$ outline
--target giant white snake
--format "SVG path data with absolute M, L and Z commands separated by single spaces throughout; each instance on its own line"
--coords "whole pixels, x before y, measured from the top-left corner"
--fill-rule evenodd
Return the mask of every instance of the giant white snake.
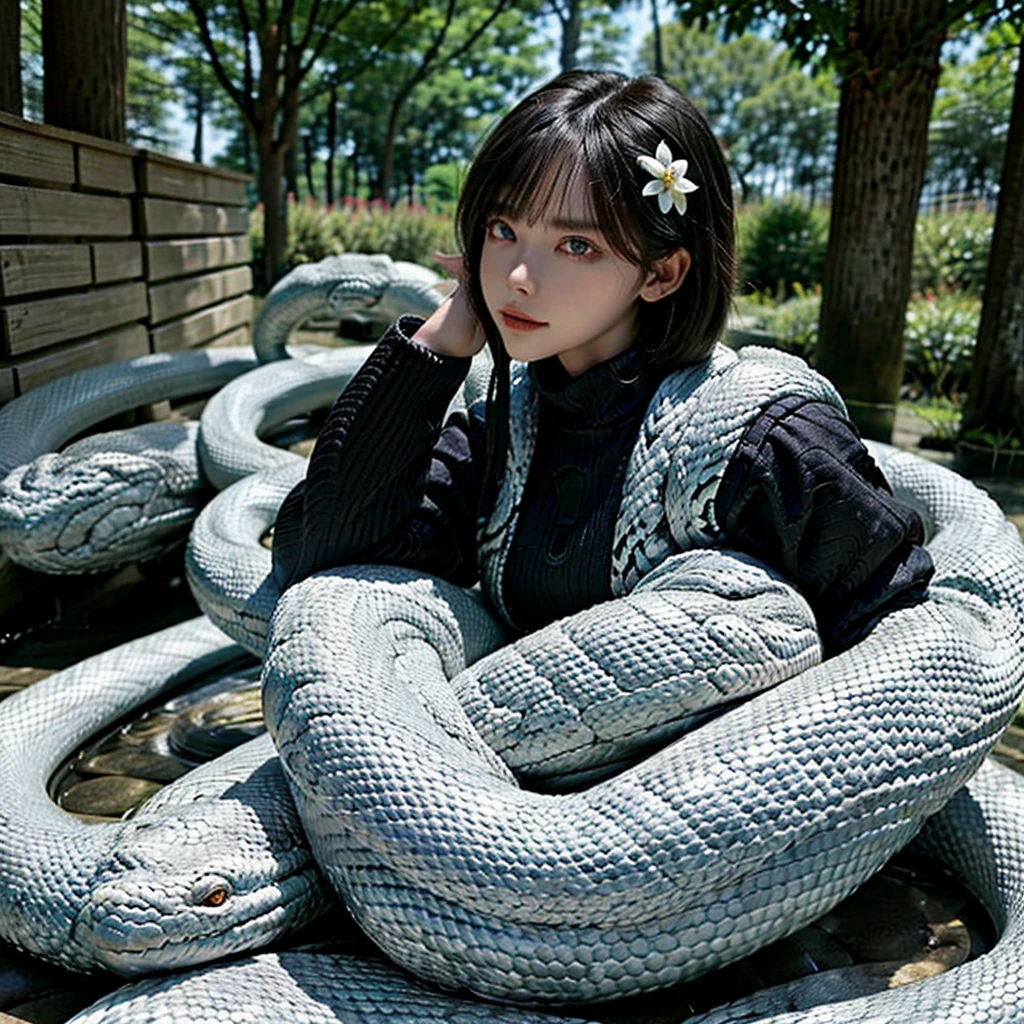
M 755 725 L 752 719 L 778 712 L 784 733 L 787 725 L 799 719 L 799 707 L 816 709 L 819 718 L 814 721 L 835 730 L 836 721 L 823 713 L 829 710 L 833 716 L 842 707 L 842 699 L 858 698 L 862 701 L 859 710 L 879 711 L 882 727 L 889 727 L 891 737 L 905 741 L 889 750 L 900 755 L 882 767 L 849 740 L 866 743 L 866 736 L 881 736 L 848 712 L 842 718 L 842 727 L 850 732 L 844 749 L 857 754 L 853 764 L 846 760 L 831 776 L 821 776 L 819 782 L 828 777 L 833 783 L 850 783 L 849 799 L 838 818 L 828 817 L 827 800 L 818 800 L 812 789 L 798 789 L 779 801 L 779 807 L 793 809 L 795 832 L 779 836 L 779 823 L 759 820 L 754 801 L 739 801 L 739 818 L 716 818 L 715 798 L 721 798 L 721 792 L 702 795 L 691 790 L 696 799 L 686 802 L 687 821 L 700 836 L 702 820 L 715 836 L 724 837 L 731 826 L 740 829 L 738 836 L 754 836 L 756 854 L 751 863 L 771 857 L 771 839 L 783 846 L 802 830 L 808 837 L 810 863 L 833 871 L 828 881 L 832 888 L 827 896 L 809 895 L 805 889 L 800 896 L 784 894 L 780 905 L 787 911 L 798 906 L 808 917 L 835 901 L 918 828 L 925 814 L 939 806 L 950 792 L 964 782 L 994 738 L 998 728 L 1012 710 L 1021 676 L 1021 580 L 1023 567 L 1019 540 L 997 510 L 973 489 L 934 467 L 927 467 L 910 457 L 879 452 L 888 474 L 902 497 L 918 506 L 933 525 L 930 546 L 940 571 L 933 583 L 925 622 L 905 624 L 906 611 L 885 621 L 873 635 L 878 640 L 872 660 L 871 648 L 839 663 L 840 658 L 812 670 L 712 722 L 693 742 L 684 740 L 670 749 L 684 751 L 684 757 L 695 757 L 695 762 L 682 760 L 680 774 L 687 777 L 701 761 L 711 767 L 714 779 L 727 778 L 739 785 L 739 779 L 752 777 L 755 785 L 769 779 L 780 785 L 799 776 L 793 765 L 809 764 L 816 748 L 805 740 L 793 749 L 796 759 L 779 774 L 779 749 L 769 750 L 773 737 L 754 731 L 745 734 L 745 744 L 755 752 L 747 758 L 753 762 L 739 771 L 744 753 L 734 762 L 723 754 L 723 748 L 715 749 L 713 735 L 706 730 L 718 730 L 725 737 L 736 735 L 732 730 Z M 328 807 L 326 816 L 320 816 L 323 807 L 308 806 L 351 798 L 350 790 L 330 792 L 330 786 L 321 790 L 319 779 L 303 763 L 309 753 L 285 743 L 286 755 L 303 811 L 320 848 L 334 847 L 325 867 L 334 877 L 335 882 L 369 922 L 372 934 L 379 926 L 383 931 L 375 933 L 381 943 L 401 950 L 400 955 L 417 960 L 415 966 L 429 975 L 469 985 L 503 998 L 522 998 L 525 994 L 536 998 L 594 998 L 609 993 L 608 986 L 602 986 L 604 978 L 615 974 L 630 976 L 630 969 L 608 970 L 641 959 L 636 950 L 628 951 L 623 962 L 612 949 L 599 983 L 593 981 L 598 972 L 586 970 L 583 986 L 572 987 L 571 995 L 551 983 L 553 972 L 544 955 L 531 962 L 528 954 L 531 945 L 537 951 L 537 942 L 528 938 L 517 943 L 504 922 L 479 924 L 467 923 L 470 913 L 478 909 L 478 896 L 471 892 L 457 894 L 457 898 L 469 900 L 447 922 L 431 914 L 426 917 L 440 923 L 440 933 L 422 932 L 423 917 L 415 906 L 409 907 L 407 897 L 382 906 L 364 896 L 374 889 L 373 877 L 367 882 L 365 876 L 353 884 L 345 874 L 353 874 L 352 857 L 358 858 L 382 840 L 374 832 L 377 823 L 388 836 L 394 820 L 388 822 L 388 812 L 358 818 L 356 830 L 338 826 L 338 806 Z M 413 583 L 417 590 L 411 604 L 406 604 L 408 594 L 392 591 L 380 605 L 376 619 L 371 615 L 366 621 L 368 633 L 362 634 L 366 650 L 345 651 L 345 637 L 337 638 L 342 657 L 355 657 L 380 668 L 373 646 L 365 639 L 376 634 L 386 635 L 396 622 L 407 626 L 409 635 L 400 638 L 410 659 L 425 659 L 425 663 L 447 661 L 444 672 L 432 665 L 437 685 L 413 687 L 417 700 L 411 705 L 421 717 L 421 725 L 404 723 L 410 737 L 417 737 L 419 729 L 436 730 L 441 727 L 442 736 L 437 744 L 469 762 L 451 771 L 451 778 L 463 775 L 483 777 L 505 795 L 499 798 L 520 800 L 509 796 L 514 790 L 507 772 L 478 740 L 473 739 L 473 728 L 462 718 L 462 710 L 446 688 L 447 675 L 460 676 L 459 646 L 466 638 L 456 641 L 454 648 L 443 650 L 459 634 L 458 615 L 452 617 L 451 607 L 469 607 L 470 622 L 480 622 L 476 606 L 465 606 L 465 598 L 432 590 L 428 600 L 423 599 L 423 583 Z M 778 934 L 778 909 L 769 899 L 769 913 L 751 915 L 749 906 L 737 906 L 743 918 L 757 918 L 754 922 L 733 920 L 728 902 L 713 905 L 697 914 L 704 926 L 710 920 L 719 928 L 702 941 L 697 934 L 692 947 L 708 946 L 703 956 L 690 957 L 690 966 L 682 966 L 678 957 L 661 954 L 668 963 L 662 974 L 648 963 L 638 974 L 639 985 L 662 984 L 695 970 L 693 960 L 703 969 L 722 959 L 724 946 L 732 956 L 745 943 L 764 941 L 764 935 Z M 268 693 L 278 706 L 293 700 L 292 691 L 299 692 L 308 684 L 312 693 L 330 673 L 313 664 L 310 679 L 298 687 L 289 656 L 305 669 L 310 667 L 303 651 L 303 630 L 315 647 L 321 643 L 301 602 L 302 588 L 296 588 L 296 596 L 284 602 L 280 620 L 293 626 L 274 626 L 285 631 L 271 637 L 276 661 L 271 661 Z M 893 664 L 893 654 L 904 635 L 911 647 L 905 650 L 906 659 L 895 670 L 897 681 L 919 682 L 922 675 L 932 691 L 906 691 L 908 707 L 901 710 L 894 721 L 886 717 L 885 701 L 899 706 L 898 691 L 890 677 L 880 683 L 870 677 L 873 666 L 887 668 Z M 414 888 L 450 915 L 448 904 L 452 902 L 444 870 L 433 872 L 429 866 L 413 871 Z M 689 873 L 690 877 L 718 879 L 731 878 L 733 886 L 741 875 L 728 875 L 749 856 L 719 855 L 717 863 L 712 863 L 706 847 Z M 884 818 L 886 810 L 893 818 L 882 829 L 866 828 L 860 837 L 837 827 L 847 819 L 851 808 L 857 806 L 855 796 L 864 801 L 878 821 Z M 365 601 L 360 582 L 344 576 L 327 576 L 302 585 L 308 592 L 309 587 L 325 587 L 324 593 L 355 593 L 354 607 Z M 862 854 L 853 867 L 832 869 L 826 835 L 835 837 L 839 843 L 861 844 Z M 255 562 L 256 588 L 251 587 L 251 579 L 236 586 L 235 605 L 227 613 L 234 617 L 234 607 L 246 605 L 261 586 L 269 599 L 265 562 Z M 416 792 L 418 800 L 437 795 L 437 787 L 425 785 L 423 777 L 438 769 L 449 779 L 449 769 L 418 758 L 419 778 L 412 778 L 411 788 L 405 792 Z M 514 901 L 530 896 L 527 889 L 517 889 L 517 885 L 527 885 L 528 878 L 520 883 L 515 877 L 487 876 L 487 865 L 482 860 L 472 862 L 474 870 L 489 878 L 488 886 L 505 885 Z M 817 703 L 824 685 L 828 687 L 838 675 L 842 692 L 843 670 L 853 663 L 846 691 L 839 694 L 839 701 L 824 709 Z M 978 692 L 953 692 L 952 683 L 960 681 L 942 677 L 951 663 L 982 684 Z M 388 878 L 407 869 L 387 861 L 372 861 L 372 868 L 364 866 L 356 875 Z M 386 791 L 392 780 L 382 771 L 365 791 L 383 802 L 374 806 L 387 807 L 392 795 Z M 944 685 L 952 688 L 943 700 L 925 712 L 917 708 L 917 718 L 905 717 L 911 714 L 910 707 L 929 693 L 942 693 Z M 415 921 L 419 944 L 391 937 L 386 930 L 394 925 L 399 933 L 411 925 L 403 923 L 403 913 L 408 921 Z M 468 848 L 473 853 L 473 843 L 480 838 L 476 831 L 487 823 L 471 817 L 459 829 L 471 841 Z M 613 914 L 616 906 L 624 906 L 628 899 L 619 888 L 599 894 Z M 799 857 L 787 861 L 783 850 L 782 861 L 771 867 L 776 890 L 787 869 L 799 864 Z M 446 840 L 429 855 L 441 866 L 448 855 L 457 861 L 468 854 L 446 849 Z M 524 807 L 558 799 L 559 814 L 550 813 L 549 818 L 559 817 L 575 797 L 526 799 Z M 433 826 L 452 817 L 412 823 L 425 828 L 415 843 L 429 842 Z M 556 822 L 555 846 L 573 842 L 573 831 Z M 643 776 L 643 768 L 624 773 L 620 778 L 634 779 L 639 773 L 641 790 L 653 783 L 653 776 Z M 578 918 L 587 912 L 586 900 L 577 900 L 575 892 L 571 901 Z M 456 795 L 446 810 L 467 811 L 467 802 Z M 617 865 L 607 868 L 617 879 L 626 879 L 630 872 Z M 942 645 L 950 643 L 946 632 L 949 626 L 960 633 L 943 655 Z M 395 585 L 384 580 L 362 582 L 385 591 Z M 921 672 L 916 656 L 929 660 L 934 672 Z M 921 773 L 925 773 L 931 787 L 921 800 Z M 543 722 L 524 728 L 545 738 Z M 460 694 L 465 699 L 467 678 L 480 679 L 464 672 Z M 202 549 L 202 532 L 198 530 L 192 551 Z M 393 766 L 408 755 L 396 748 Z M 477 697 L 478 706 L 494 701 L 494 696 Z M 807 697 L 803 705 L 792 696 L 794 689 Z M 365 749 L 359 746 L 363 739 L 355 736 L 355 757 Z M 978 556 L 969 551 L 968 544 L 984 548 Z M 492 935 L 497 946 L 478 941 L 481 932 L 489 942 Z M 501 944 L 511 942 L 516 954 L 510 954 Z M 446 837 L 455 826 L 452 823 L 441 828 Z M 502 957 L 509 957 L 514 961 L 510 972 Z M 522 649 L 506 656 L 522 659 Z M 879 707 L 871 708 L 871 695 L 875 694 Z M 491 838 L 504 842 L 507 837 L 492 833 Z M 490 853 L 502 847 L 483 844 Z M 374 919 L 392 918 L 385 926 Z M 451 795 L 443 790 L 439 793 L 443 801 Z M 673 941 L 677 948 L 685 942 L 677 937 Z M 885 841 L 880 841 L 878 833 L 889 833 Z M 432 938 L 449 929 L 448 937 Z M 325 722 L 338 712 L 325 713 Z M 471 812 L 488 809 L 468 806 Z M 196 584 L 200 592 L 205 584 L 201 580 Z M 650 942 L 645 955 L 651 961 Z M 611 991 L 621 992 L 622 986 L 613 986 Z M 524 932 L 517 924 L 510 931 Z M 410 842 L 415 830 L 404 836 Z M 724 907 L 724 912 L 713 910 L 713 906 Z M 1000 958 L 1007 952 L 1001 943 Z M 763 892 L 756 883 L 750 889 Z M 291 723 L 286 728 L 302 731 Z M 489 643 L 498 643 L 495 633 Z M 944 722 L 937 712 L 948 715 Z M 734 889 L 738 900 L 742 889 Z M 346 734 L 343 743 L 353 742 Z M 959 708 L 954 697 L 964 702 Z M 500 678 L 500 659 L 506 655 L 498 653 Z M 924 992 L 935 983 L 921 987 Z M 482 629 L 481 638 L 491 627 Z M 565 886 L 564 880 L 552 884 Z M 836 746 L 838 737 L 830 736 Z M 335 730 L 336 722 L 326 730 Z M 979 521 L 968 521 L 978 515 Z M 579 799 L 577 805 L 587 804 Z

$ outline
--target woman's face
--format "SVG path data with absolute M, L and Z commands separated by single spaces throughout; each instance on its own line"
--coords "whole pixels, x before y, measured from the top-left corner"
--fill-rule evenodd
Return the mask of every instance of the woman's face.
M 488 223 L 480 263 L 480 281 L 485 302 L 511 359 L 527 362 L 557 355 L 568 373 L 575 376 L 627 349 L 634 341 L 637 307 L 645 280 L 640 268 L 613 252 L 588 211 L 582 174 L 573 175 L 563 201 L 534 222 L 495 215 Z

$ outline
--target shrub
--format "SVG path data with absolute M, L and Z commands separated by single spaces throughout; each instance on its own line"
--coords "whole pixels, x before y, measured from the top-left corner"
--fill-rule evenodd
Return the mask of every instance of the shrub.
M 904 332 L 905 382 L 913 397 L 954 398 L 966 389 L 980 317 L 980 299 L 966 295 L 940 295 L 932 298 L 912 300 L 908 306 Z
M 980 296 L 983 290 L 993 230 L 994 216 L 986 211 L 961 211 L 944 215 L 930 214 L 919 217 L 916 226 L 912 276 L 912 290 L 919 295 L 937 294 L 958 291 Z
M 819 207 L 809 208 L 794 198 L 783 201 L 767 203 L 756 209 L 741 212 L 738 232 L 741 279 L 745 287 L 771 293 L 782 300 L 795 294 L 794 284 L 799 283 L 808 291 L 822 283 L 829 216 L 827 209 Z
M 288 232 L 284 255 L 284 265 L 286 272 L 303 263 L 316 262 L 328 256 L 348 252 L 385 253 L 394 259 L 414 262 L 441 271 L 441 267 L 432 260 L 434 250 L 454 251 L 452 218 L 417 206 L 402 204 L 391 207 L 381 202 L 347 199 L 333 210 L 311 201 L 300 202 L 289 201 Z M 251 215 L 250 230 L 257 291 L 266 291 L 260 278 L 264 251 L 264 224 L 262 208 L 257 208 Z
M 748 329 L 770 335 L 774 346 L 812 362 L 817 338 L 821 299 L 819 292 L 808 293 L 799 282 L 794 282 L 795 297 L 780 303 L 761 292 L 737 299 L 737 307 Z

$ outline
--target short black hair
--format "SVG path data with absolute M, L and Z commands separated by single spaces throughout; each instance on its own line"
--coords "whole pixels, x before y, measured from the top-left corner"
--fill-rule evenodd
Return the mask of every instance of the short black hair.
M 731 183 L 725 157 L 704 116 L 679 90 L 654 75 L 631 78 L 617 73 L 578 70 L 563 73 L 525 97 L 488 133 L 466 176 L 456 210 L 456 232 L 466 263 L 469 296 L 496 363 L 491 390 L 489 464 L 497 447 L 503 452 L 506 424 L 493 422 L 507 417 L 508 357 L 483 297 L 478 271 L 488 223 L 497 213 L 512 218 L 538 219 L 565 194 L 574 174 L 583 173 L 591 215 L 614 251 L 647 274 L 654 262 L 681 247 L 689 251 L 692 262 L 680 289 L 656 302 L 639 302 L 637 344 L 650 363 L 670 370 L 707 358 L 723 331 L 732 298 L 736 272 L 734 215 Z M 666 143 L 674 158 L 688 160 L 686 176 L 699 187 L 688 195 L 687 213 L 661 212 L 656 198 L 641 196 L 643 186 L 653 178 L 636 163 L 640 154 L 653 156 L 660 142 Z

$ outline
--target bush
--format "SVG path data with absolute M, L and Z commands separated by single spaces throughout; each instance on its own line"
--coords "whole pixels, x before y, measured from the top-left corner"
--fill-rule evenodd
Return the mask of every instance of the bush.
M 912 276 L 912 290 L 919 295 L 940 294 L 957 291 L 979 296 L 983 292 L 995 216 L 985 211 L 962 211 L 943 215 L 930 214 L 919 217 L 916 226 Z
M 781 299 L 793 296 L 797 282 L 809 291 L 822 283 L 829 216 L 828 209 L 819 207 L 809 208 L 794 198 L 779 202 L 771 202 L 740 214 L 738 236 L 741 281 L 744 287 L 770 293 Z
M 311 201 L 301 202 L 289 201 L 288 232 L 284 255 L 284 265 L 286 272 L 303 263 L 317 262 L 328 256 L 348 252 L 385 253 L 393 259 L 414 262 L 441 271 L 441 267 L 432 260 L 434 250 L 452 252 L 454 247 L 452 218 L 403 203 L 392 208 L 378 201 L 347 199 L 333 210 Z M 256 208 L 250 219 L 250 235 L 258 291 L 266 291 L 260 279 L 264 249 L 264 224 L 262 208 Z
M 763 293 L 757 293 L 737 300 L 737 309 L 748 329 L 770 335 L 772 344 L 779 349 L 812 361 L 817 338 L 821 299 L 820 292 L 808 293 L 799 282 L 794 282 L 795 298 L 779 303 Z
M 980 299 L 966 295 L 940 295 L 933 298 L 912 300 L 908 306 L 904 333 L 905 380 L 912 397 L 954 398 L 966 389 L 980 317 Z

